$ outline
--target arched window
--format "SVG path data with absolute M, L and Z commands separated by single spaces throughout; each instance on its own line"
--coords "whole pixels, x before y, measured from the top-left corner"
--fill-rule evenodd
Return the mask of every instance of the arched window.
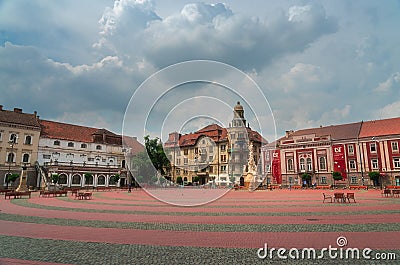
M 305 162 L 304 158 L 301 158 L 300 161 L 300 170 L 304 171 L 305 169 Z
M 86 177 L 85 175 L 85 184 L 88 185 L 93 185 L 93 175 L 91 175 L 89 176 Z
M 29 161 L 30 155 L 28 154 L 24 154 L 23 157 L 22 162 L 25 163 L 29 163 Z
M 7 163 L 14 163 L 15 161 L 15 154 L 13 153 L 9 153 L 7 156 Z
M 80 185 L 81 183 L 81 176 L 76 174 L 76 176 L 75 174 L 72 178 L 72 184 L 75 185 Z
M 101 150 L 102 148 L 102 146 L 101 145 L 97 145 L 96 148 L 96 150 Z
M 32 143 L 32 137 L 30 135 L 26 135 L 28 136 L 25 136 L 25 140 L 24 144 L 29 145 L 33 144 Z
M 101 186 L 105 185 L 105 177 L 103 176 L 99 176 L 98 178 L 97 185 L 101 185 Z
M 67 175 L 65 174 L 60 174 L 59 177 L 58 183 L 61 184 L 65 184 L 63 185 L 67 184 Z
M 18 140 L 17 134 L 13 133 L 11 133 L 10 136 L 9 141 L 15 143 L 17 143 L 17 138 Z
M 87 144 L 83 143 L 81 144 L 81 148 L 87 148 Z
M 311 158 L 307 158 L 307 169 L 308 171 L 312 171 L 312 162 Z

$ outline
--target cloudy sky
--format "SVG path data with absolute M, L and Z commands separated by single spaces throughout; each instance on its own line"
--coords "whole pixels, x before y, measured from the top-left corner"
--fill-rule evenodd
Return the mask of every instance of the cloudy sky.
M 58 0 L 22 1 L 0 0 L 0 103 L 6 109 L 21 107 L 27 112 L 38 111 L 41 118 L 90 126 L 103 127 L 118 133 L 122 131 L 125 110 L 136 111 L 128 122 L 133 127 L 129 133 L 140 136 L 145 125 L 135 123 L 134 117 L 149 116 L 147 105 L 153 105 L 152 120 L 160 123 L 173 120 L 168 114 L 181 105 L 180 114 L 189 106 L 198 106 L 198 117 L 203 119 L 204 109 L 211 110 L 219 122 L 221 112 L 231 119 L 230 109 L 238 100 L 246 102 L 245 110 L 252 127 L 264 114 L 246 109 L 261 101 L 267 110 L 270 105 L 279 137 L 287 130 L 400 116 L 400 1 L 343 0 L 339 1 L 272 1 L 258 0 L 248 1 L 202 2 L 179 0 L 162 1 L 130 0 Z M 186 95 L 181 101 L 198 96 L 202 98 L 187 105 L 171 100 L 171 95 L 157 98 L 163 105 L 145 101 L 156 91 L 149 87 L 136 101 L 141 102 L 130 109 L 128 104 L 140 85 L 163 68 L 189 60 L 212 60 L 231 66 L 252 78 L 259 87 L 265 98 L 249 91 L 231 95 L 212 87 L 212 83 L 189 85 L 181 94 L 177 88 L 174 95 Z M 205 91 L 216 98 L 204 103 Z M 176 124 L 176 131 L 185 126 L 184 118 Z M 209 73 L 211 81 L 218 78 Z M 190 115 L 197 115 L 191 109 Z M 177 72 L 181 77 L 185 72 Z M 268 140 L 272 140 L 268 131 Z

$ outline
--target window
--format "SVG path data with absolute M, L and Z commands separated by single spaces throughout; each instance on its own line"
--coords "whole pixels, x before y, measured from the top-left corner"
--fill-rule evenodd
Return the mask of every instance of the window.
M 96 150 L 101 150 L 102 148 L 102 146 L 101 145 L 97 145 L 96 148 Z
M 399 151 L 398 146 L 398 142 L 391 142 L 392 151 L 394 152 L 398 152 Z
M 301 158 L 300 161 L 300 170 L 303 171 L 305 170 L 305 162 L 304 158 Z
M 350 160 L 349 163 L 349 168 L 352 169 L 356 169 L 356 165 L 355 160 Z
M 105 185 L 105 177 L 103 176 L 99 176 L 97 181 L 97 185 L 101 185 L 101 186 Z
M 327 184 L 327 177 L 325 176 L 321 176 L 321 184 Z
M 183 174 L 186 175 L 188 174 L 188 171 L 187 170 L 183 170 Z
M 188 158 L 185 157 L 184 160 L 184 165 L 187 165 L 188 163 Z
M 88 158 L 88 162 L 94 162 L 94 158 Z
M 43 159 L 51 159 L 51 155 L 45 154 L 43 154 Z
M 320 157 L 319 160 L 319 166 L 320 170 L 326 170 L 326 158 L 324 157 Z
M 220 148 L 221 152 L 225 152 L 226 148 L 226 145 L 221 145 Z
M 0 132 L 0 141 L 2 141 L 2 132 Z
M 394 166 L 396 168 L 400 168 L 400 158 L 393 158 Z
M 357 184 L 357 177 L 355 176 L 351 176 L 350 180 L 351 182 L 351 184 Z
M 179 175 L 180 175 L 180 169 L 178 169 L 180 168 L 176 169 L 176 174 Z
M 271 165 L 269 164 L 268 163 L 266 167 L 267 173 L 271 173 L 270 172 Z
M 80 185 L 81 181 L 81 176 L 79 175 L 74 175 L 72 178 L 72 184 L 75 185 Z
M 198 154 L 198 148 L 196 146 L 195 150 L 195 154 Z
M 58 146 L 60 146 L 60 141 L 57 140 L 53 142 L 53 145 Z
M 181 162 L 180 158 L 177 158 L 176 163 L 176 165 L 180 165 L 181 163 Z
M 372 170 L 373 169 L 378 169 L 378 160 L 376 159 L 371 159 Z
M 306 159 L 307 163 L 307 169 L 308 171 L 312 171 L 312 162 L 311 158 L 308 158 Z
M 213 156 L 209 156 L 209 157 L 208 161 L 211 162 L 213 161 Z
M 13 153 L 9 153 L 7 156 L 7 163 L 14 163 L 15 161 L 15 154 Z
M 209 166 L 209 172 L 212 173 L 213 173 L 213 166 Z
M 17 143 L 18 138 L 17 134 L 13 133 L 11 133 L 9 138 L 9 142 L 12 142 Z
M 222 173 L 226 173 L 226 165 L 224 165 L 220 167 L 221 174 Z
M 350 154 L 354 154 L 354 146 L 352 145 L 348 145 L 348 153 Z
M 293 171 L 293 158 L 292 160 L 291 158 L 287 160 L 287 170 L 289 171 Z
M 32 136 L 28 135 L 26 135 L 25 138 L 24 144 L 27 145 L 31 145 L 32 143 Z
M 24 154 L 23 157 L 22 162 L 25 163 L 29 163 L 29 158 L 30 158 L 29 154 Z
M 377 151 L 376 148 L 376 143 L 370 143 L 370 152 L 376 152 Z
M 188 155 L 188 149 L 184 149 L 184 155 Z
M 221 155 L 221 162 L 226 162 L 226 155 Z
M 70 147 L 74 147 L 74 143 L 73 142 L 69 142 L 67 146 Z
M 87 144 L 83 143 L 81 144 L 81 148 L 87 148 Z

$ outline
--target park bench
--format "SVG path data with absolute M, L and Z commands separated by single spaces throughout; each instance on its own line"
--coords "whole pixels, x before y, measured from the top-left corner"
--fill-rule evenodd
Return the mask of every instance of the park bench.
M 323 202 L 324 204 L 325 200 L 329 199 L 332 204 L 332 198 L 333 200 L 332 195 L 330 195 L 323 193 L 323 198 L 324 196 Z
M 355 189 L 359 190 L 361 189 L 368 190 L 368 186 L 362 185 L 350 185 L 349 188 L 351 190 L 357 190 Z
M 31 198 L 31 192 L 29 191 L 9 191 L 11 192 L 6 192 L 5 195 L 5 199 L 9 198 L 10 200 L 12 196 L 15 199 L 19 199 L 23 197 L 24 196 L 29 197 L 27 198 Z
M 317 184 L 316 189 L 330 189 L 330 185 L 318 185 Z
M 4 194 L 8 192 L 12 192 L 14 190 L 12 189 L 0 189 L 0 194 Z
M 67 193 L 69 193 L 65 190 L 49 191 L 45 190 L 43 191 L 44 190 L 40 191 L 39 196 L 40 197 L 45 197 L 49 198 L 50 197 L 54 197 L 67 196 Z
M 78 192 L 76 196 L 75 195 L 75 199 L 82 200 L 88 200 L 92 199 L 92 192 Z

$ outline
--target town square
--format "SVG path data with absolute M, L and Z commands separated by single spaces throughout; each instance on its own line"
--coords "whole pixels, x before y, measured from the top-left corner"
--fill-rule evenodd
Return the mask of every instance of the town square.
M 257 0 L 248 1 L 146 0 L 19 0 L 0 0 L 0 265 L 129 264 L 399 264 L 400 255 L 400 106 L 399 1 Z

